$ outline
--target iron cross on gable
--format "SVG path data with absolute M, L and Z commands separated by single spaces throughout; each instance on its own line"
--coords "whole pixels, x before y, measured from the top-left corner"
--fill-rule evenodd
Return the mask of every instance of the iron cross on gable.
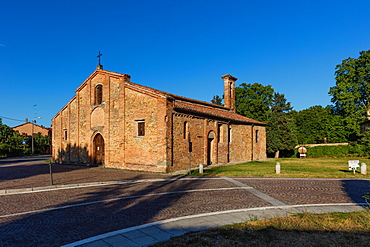
M 98 57 L 98 65 L 101 65 L 100 59 L 103 54 L 100 53 L 100 50 L 99 53 L 97 57 Z

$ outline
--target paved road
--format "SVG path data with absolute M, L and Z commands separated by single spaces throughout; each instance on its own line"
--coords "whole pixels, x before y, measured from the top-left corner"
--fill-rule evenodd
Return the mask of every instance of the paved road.
M 24 188 L 50 185 L 48 165 L 44 160 L 49 157 L 0 160 L 0 190 L 7 189 L 7 194 L 0 194 L 0 246 L 59 246 L 105 233 L 144 224 L 178 217 L 229 210 L 285 205 L 335 203 L 364 203 L 363 195 L 369 190 L 369 180 L 313 179 L 292 179 L 230 178 L 225 177 L 211 178 L 186 177 L 96 168 L 83 168 L 63 166 L 53 166 L 55 172 L 54 176 L 56 185 L 69 184 L 82 184 L 86 186 L 54 187 L 43 190 L 28 191 Z M 99 185 L 90 182 L 106 182 Z M 10 189 L 16 189 L 13 194 Z M 109 184 L 108 181 L 117 181 Z
M 46 186 L 50 186 L 50 171 L 48 161 L 51 157 L 47 155 L 45 156 L 0 159 L 0 190 Z M 142 172 L 128 171 L 95 167 L 56 165 L 52 165 L 53 181 L 54 185 L 73 184 L 90 182 L 120 180 L 158 178 L 169 177 L 173 177 L 175 176 L 157 174 Z

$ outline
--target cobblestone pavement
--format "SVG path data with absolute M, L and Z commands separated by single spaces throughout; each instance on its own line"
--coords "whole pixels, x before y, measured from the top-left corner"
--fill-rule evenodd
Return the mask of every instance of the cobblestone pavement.
M 46 156 L 26 157 L 16 158 L 0 159 L 0 189 L 11 189 L 37 187 L 50 186 L 50 169 L 47 160 L 52 157 L 47 155 Z M 134 179 L 144 179 L 157 178 L 174 177 L 173 175 L 154 173 L 129 171 L 97 167 L 92 167 L 69 165 L 60 165 L 52 164 L 52 170 L 53 184 L 57 185 L 82 183 L 102 181 L 110 181 Z
M 364 180 L 317 179 L 301 179 L 207 178 L 185 177 L 139 172 L 131 172 L 111 169 L 93 168 L 80 169 L 73 167 L 59 166 L 55 175 L 56 183 L 76 184 L 74 183 L 125 180 L 125 183 L 86 187 L 63 188 L 52 190 L 24 193 L 0 195 L 0 246 L 58 246 L 105 233 L 139 225 L 177 217 L 213 212 L 247 208 L 267 207 L 275 203 L 291 205 L 297 204 L 342 203 L 350 202 L 361 203 L 365 202 L 363 196 L 369 189 L 370 181 Z M 0 164 L 0 171 L 1 177 L 0 188 L 17 188 L 48 185 L 48 170 L 43 171 L 45 164 L 42 158 L 32 158 L 27 162 L 23 160 L 3 160 Z M 37 174 L 37 169 L 45 172 Z M 31 169 L 33 173 L 24 172 Z M 267 200 L 270 196 L 274 200 Z

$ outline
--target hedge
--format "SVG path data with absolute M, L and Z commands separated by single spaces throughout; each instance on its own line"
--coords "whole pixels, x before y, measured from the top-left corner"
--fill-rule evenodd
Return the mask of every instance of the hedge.
M 310 158 L 327 157 L 363 157 L 368 156 L 367 150 L 368 148 L 362 145 L 356 144 L 350 144 L 352 145 L 345 146 L 339 145 L 341 146 L 322 146 L 310 147 L 306 147 L 307 150 L 306 157 Z M 299 156 L 298 149 L 295 149 L 295 157 Z

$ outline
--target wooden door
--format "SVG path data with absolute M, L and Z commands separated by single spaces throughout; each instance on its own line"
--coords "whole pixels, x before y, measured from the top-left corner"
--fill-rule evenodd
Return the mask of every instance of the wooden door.
M 94 139 L 94 164 L 97 165 L 104 165 L 104 140 L 101 134 L 97 134 Z

